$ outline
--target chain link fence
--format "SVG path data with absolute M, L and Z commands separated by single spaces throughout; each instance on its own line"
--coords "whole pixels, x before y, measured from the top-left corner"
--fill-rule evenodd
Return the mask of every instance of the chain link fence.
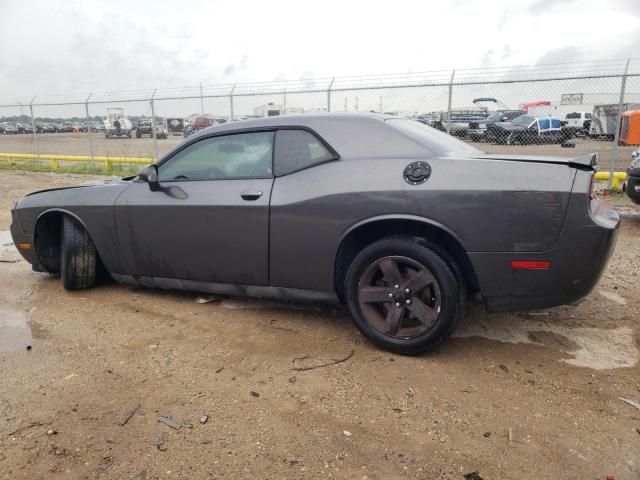
M 315 78 L 299 80 L 189 86 L 158 89 L 86 93 L 62 96 L 44 95 L 0 101 L 0 155 L 10 163 L 10 154 L 23 154 L 35 158 L 57 155 L 60 162 L 79 160 L 61 158 L 65 156 L 88 157 L 89 162 L 110 164 L 108 159 L 123 162 L 133 158 L 140 162 L 159 157 L 195 129 L 208 125 L 265 116 L 323 112 L 382 112 L 414 119 L 471 143 L 489 153 L 562 155 L 571 156 L 595 152 L 600 154 L 602 168 L 613 171 L 617 165 L 624 168 L 631 152 L 640 141 L 640 59 L 565 64 L 445 70 L 402 74 Z

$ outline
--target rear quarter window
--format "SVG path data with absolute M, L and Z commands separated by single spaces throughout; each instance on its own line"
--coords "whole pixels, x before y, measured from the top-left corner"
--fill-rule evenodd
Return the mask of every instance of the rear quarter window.
M 397 118 L 393 118 L 385 121 L 386 124 L 410 138 L 435 155 L 474 155 L 482 152 L 479 150 L 452 136 L 414 120 Z
M 335 159 L 335 155 L 313 134 L 305 130 L 289 129 L 276 131 L 274 158 L 275 175 L 279 176 L 286 175 L 301 170 Z

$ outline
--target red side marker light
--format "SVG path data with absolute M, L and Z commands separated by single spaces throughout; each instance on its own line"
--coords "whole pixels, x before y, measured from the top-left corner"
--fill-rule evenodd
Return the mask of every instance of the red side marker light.
M 550 261 L 527 261 L 521 260 L 519 261 L 511 261 L 510 263 L 512 268 L 518 270 L 548 270 L 550 267 Z

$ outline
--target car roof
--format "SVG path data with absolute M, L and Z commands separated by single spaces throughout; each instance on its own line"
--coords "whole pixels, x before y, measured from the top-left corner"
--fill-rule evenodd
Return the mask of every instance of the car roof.
M 206 128 L 189 137 L 192 141 L 196 141 L 200 138 L 213 135 L 257 129 L 266 129 L 283 127 L 307 129 L 316 133 L 323 139 L 343 158 L 354 158 L 396 156 L 414 156 L 423 155 L 429 150 L 397 130 L 385 124 L 386 120 L 398 118 L 387 114 L 365 113 L 307 113 L 309 114 L 287 115 L 250 119 L 237 122 L 229 122 Z M 173 153 L 173 149 L 167 152 L 167 156 Z

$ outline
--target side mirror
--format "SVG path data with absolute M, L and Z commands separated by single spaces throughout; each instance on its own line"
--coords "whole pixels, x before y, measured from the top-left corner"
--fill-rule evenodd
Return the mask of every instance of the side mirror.
M 149 188 L 153 191 L 157 190 L 159 185 L 158 178 L 158 169 L 155 164 L 151 164 L 145 166 L 139 171 L 138 176 L 141 180 L 149 184 Z

